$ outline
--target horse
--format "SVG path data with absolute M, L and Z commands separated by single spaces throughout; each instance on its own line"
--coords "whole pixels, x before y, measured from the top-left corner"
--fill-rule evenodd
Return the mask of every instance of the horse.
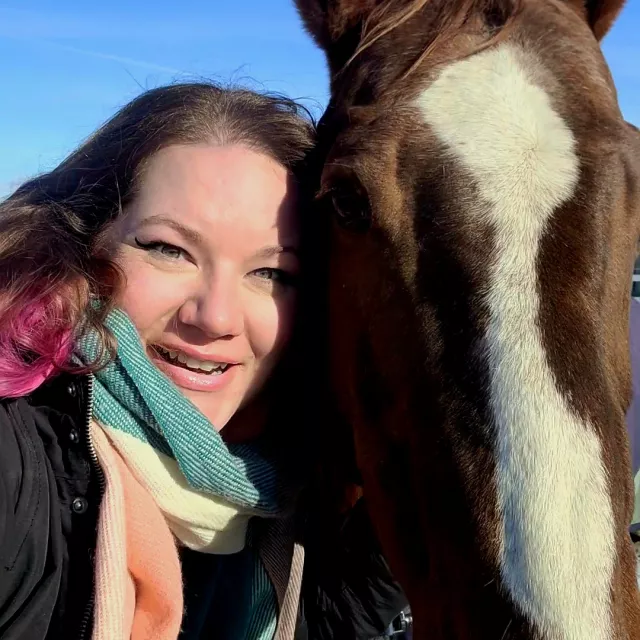
M 329 377 L 340 415 L 348 426 L 366 505 L 387 561 L 412 606 L 415 640 L 607 640 L 640 639 L 640 608 L 635 559 L 628 529 L 633 511 L 633 487 L 625 413 L 630 402 L 629 320 L 631 276 L 640 234 L 640 134 L 623 118 L 600 43 L 622 10 L 623 0 L 295 0 L 303 25 L 326 55 L 330 78 L 330 102 L 318 125 L 314 218 L 327 242 Z

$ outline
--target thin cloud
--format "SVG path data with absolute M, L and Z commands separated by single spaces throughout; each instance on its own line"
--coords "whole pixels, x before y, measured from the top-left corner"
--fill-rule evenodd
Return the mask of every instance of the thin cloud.
M 103 52 L 86 49 L 55 42 L 43 40 L 38 40 L 38 42 L 58 49 L 85 56 L 116 62 L 125 65 L 134 66 L 164 73 L 175 75 L 180 75 L 184 73 L 182 70 L 166 66 L 143 60 L 131 58 Z

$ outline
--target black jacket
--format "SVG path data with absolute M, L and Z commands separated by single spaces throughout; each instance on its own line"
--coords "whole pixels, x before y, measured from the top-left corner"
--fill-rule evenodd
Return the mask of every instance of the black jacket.
M 91 636 L 93 610 L 93 580 L 97 522 L 103 484 L 103 476 L 88 436 L 92 399 L 88 377 L 61 375 L 26 398 L 4 399 L 0 402 L 0 637 L 4 640 L 85 639 Z M 309 640 L 369 638 L 379 635 L 406 605 L 404 597 L 392 579 L 371 533 L 365 509 L 359 504 L 344 525 L 344 542 L 331 551 L 332 562 L 327 562 L 327 549 L 312 525 L 304 533 L 306 556 L 301 608 L 302 618 L 298 636 Z

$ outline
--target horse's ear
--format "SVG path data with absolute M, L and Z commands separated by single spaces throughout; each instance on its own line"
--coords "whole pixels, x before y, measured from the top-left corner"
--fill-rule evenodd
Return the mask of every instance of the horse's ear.
M 341 38 L 348 30 L 356 26 L 377 4 L 377 0 L 295 0 L 298 11 L 308 32 L 325 51 Z
M 599 41 L 603 39 L 610 29 L 624 6 L 626 0 L 570 0 L 571 4 L 577 7 L 587 20 L 595 36 Z
M 317 43 L 325 52 L 331 65 L 343 58 L 342 63 L 355 51 L 359 41 L 362 22 L 381 0 L 294 0 L 305 27 Z

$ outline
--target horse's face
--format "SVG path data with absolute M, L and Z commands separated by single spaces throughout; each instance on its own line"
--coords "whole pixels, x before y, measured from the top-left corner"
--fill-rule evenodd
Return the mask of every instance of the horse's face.
M 524 0 L 516 11 L 509 1 L 296 0 L 307 27 L 326 52 L 332 78 L 332 100 L 319 129 L 324 158 L 318 198 L 332 219 L 331 283 L 333 376 L 342 406 L 354 431 L 357 457 L 377 528 L 392 565 L 413 602 L 433 597 L 434 578 L 450 601 L 436 600 L 441 623 L 455 603 L 448 589 L 469 594 L 479 584 L 493 581 L 515 601 L 529 623 L 561 630 L 563 637 L 606 637 L 604 627 L 593 634 L 602 609 L 576 613 L 571 594 L 589 579 L 608 602 L 612 576 L 631 563 L 628 542 L 619 537 L 629 515 L 630 488 L 623 423 L 630 392 L 627 334 L 632 265 L 640 232 L 640 135 L 622 119 L 609 73 L 598 44 L 621 8 L 621 0 Z M 577 518 L 597 523 L 591 565 L 569 553 L 556 562 L 552 546 L 568 541 Z M 584 494 L 588 517 L 561 497 Z M 553 581 L 569 587 L 549 605 Z M 481 48 L 491 34 L 498 34 L 492 47 Z M 468 622 L 471 637 L 480 628 Z

